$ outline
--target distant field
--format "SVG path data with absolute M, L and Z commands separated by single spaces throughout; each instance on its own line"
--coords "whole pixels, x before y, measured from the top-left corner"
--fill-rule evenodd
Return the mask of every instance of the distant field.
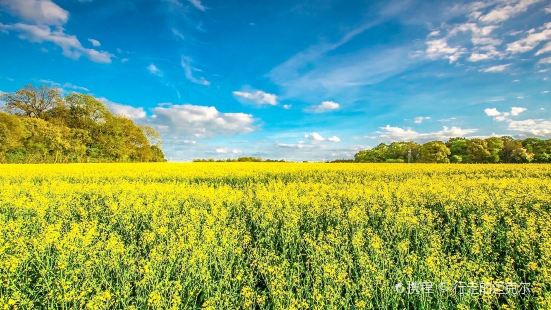
M 551 165 L 294 164 L 290 163 L 206 163 L 178 164 L 145 164 L 0 165 L 0 304 L 7 308 L 142 309 L 147 308 L 222 309 L 245 308 L 329 309 L 344 308 L 369 309 L 443 309 L 502 308 L 551 309 Z

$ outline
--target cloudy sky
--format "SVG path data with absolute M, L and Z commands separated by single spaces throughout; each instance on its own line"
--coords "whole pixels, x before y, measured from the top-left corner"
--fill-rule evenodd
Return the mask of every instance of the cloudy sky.
M 172 160 L 250 156 L 294 160 L 325 160 L 351 157 L 357 150 L 387 141 L 406 140 L 425 141 L 460 136 L 485 136 L 498 135 L 551 137 L 551 0 L 488 0 L 477 2 L 413 0 L 384 1 L 322 0 L 313 1 L 141 0 L 0 0 L 0 91 L 11 92 L 31 83 L 59 87 L 66 93 L 74 91 L 91 94 L 108 104 L 112 111 L 157 128 L 162 134 L 167 157 Z

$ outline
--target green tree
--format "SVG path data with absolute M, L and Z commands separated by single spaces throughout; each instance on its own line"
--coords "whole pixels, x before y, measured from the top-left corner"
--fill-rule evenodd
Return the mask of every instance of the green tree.
M 466 145 L 466 154 L 463 158 L 463 162 L 472 163 L 484 163 L 489 161 L 491 153 L 488 149 L 487 141 L 477 138 L 472 139 L 468 139 Z
M 15 114 L 30 117 L 34 117 L 43 118 L 49 110 L 50 110 L 61 104 L 62 101 L 59 90 L 54 88 L 43 87 L 37 88 L 31 85 L 29 85 L 24 88 L 19 90 L 14 93 L 10 93 L 3 95 L 3 100 L 5 101 L 5 105 L 8 110 Z
M 448 157 L 451 153 L 448 147 L 443 142 L 439 141 L 433 141 L 423 144 L 420 148 L 420 156 L 419 161 L 426 163 L 445 163 L 449 162 Z
M 498 137 L 491 137 L 486 139 L 485 140 L 488 151 L 489 151 L 488 162 L 495 163 L 501 162 L 500 161 L 500 155 L 504 146 L 504 143 L 502 139 Z
M 8 113 L 0 113 L 0 162 L 60 162 L 143 161 L 165 161 L 160 145 L 161 141 L 160 136 L 152 127 L 139 126 L 129 119 L 113 115 L 104 103 L 89 95 L 75 93 L 61 98 L 57 90 L 44 87 L 38 88 L 28 86 L 16 92 L 4 96 Z
M 464 158 L 467 154 L 467 139 L 460 137 L 456 138 L 450 138 L 446 144 L 449 149 L 451 154 L 450 159 L 451 162 L 458 163 L 464 162 Z

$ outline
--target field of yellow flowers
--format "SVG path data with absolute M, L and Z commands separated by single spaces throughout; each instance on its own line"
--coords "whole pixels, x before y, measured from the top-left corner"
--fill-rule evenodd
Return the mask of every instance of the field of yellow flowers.
M 228 163 L 141 164 L 0 165 L 0 304 L 6 309 L 55 308 L 60 309 L 235 309 L 477 309 L 551 309 L 551 165 L 487 165 Z

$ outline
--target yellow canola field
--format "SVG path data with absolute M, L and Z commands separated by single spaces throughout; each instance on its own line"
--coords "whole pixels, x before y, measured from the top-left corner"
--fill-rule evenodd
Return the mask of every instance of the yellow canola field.
M 481 165 L 250 163 L 160 163 L 143 164 L 0 165 L 0 306 L 6 309 L 54 308 L 59 309 L 348 309 L 551 309 L 551 165 Z

